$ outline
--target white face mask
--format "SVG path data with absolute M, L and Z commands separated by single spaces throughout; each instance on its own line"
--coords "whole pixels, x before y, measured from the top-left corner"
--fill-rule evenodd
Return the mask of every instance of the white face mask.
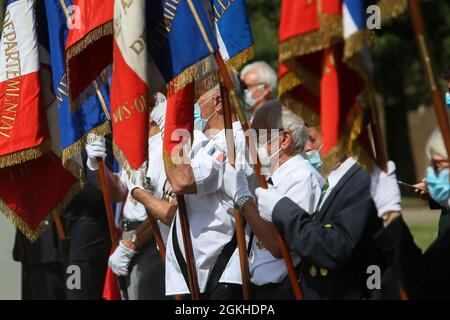
M 281 149 L 280 147 L 276 152 L 272 153 L 274 154 L 269 155 L 266 148 L 267 144 L 271 142 L 279 136 L 276 136 L 269 141 L 262 145 L 260 143 L 257 148 L 257 151 L 263 172 L 264 175 L 269 175 L 271 174 L 270 170 L 276 163 L 274 160 L 276 156 L 280 153 Z
M 256 104 L 263 99 L 263 96 L 260 97 L 256 99 L 253 98 L 252 94 L 253 94 L 252 90 L 248 89 L 245 89 L 244 92 L 244 97 L 245 107 L 247 110 L 250 109 Z M 254 87 L 255 88 L 260 88 L 265 85 L 263 84 L 261 84 Z

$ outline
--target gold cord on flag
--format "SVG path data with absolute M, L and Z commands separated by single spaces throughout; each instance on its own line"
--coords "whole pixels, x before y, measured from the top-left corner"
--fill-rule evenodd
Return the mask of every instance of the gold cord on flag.
M 0 169 L 11 166 L 20 164 L 27 161 L 36 159 L 50 151 L 51 147 L 51 142 L 49 138 L 37 146 L 23 150 L 0 156 Z

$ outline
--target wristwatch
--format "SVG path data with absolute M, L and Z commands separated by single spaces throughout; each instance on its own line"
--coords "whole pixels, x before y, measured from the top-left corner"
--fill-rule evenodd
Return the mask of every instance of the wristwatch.
M 142 247 L 141 246 L 141 244 L 136 234 L 137 233 L 133 233 L 130 237 L 129 239 L 131 243 L 137 247 L 138 248 Z
M 234 205 L 235 209 L 239 211 L 240 212 L 242 212 L 245 204 L 247 201 L 253 199 L 253 197 L 251 196 L 244 196 L 239 199 L 238 200 Z

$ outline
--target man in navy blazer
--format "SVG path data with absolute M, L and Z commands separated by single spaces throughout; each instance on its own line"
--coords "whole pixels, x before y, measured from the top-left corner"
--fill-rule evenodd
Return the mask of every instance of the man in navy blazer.
M 377 210 L 371 197 L 371 179 L 369 174 L 350 157 L 343 159 L 328 176 L 328 189 L 323 191 L 324 196 L 314 215 L 310 215 L 289 199 L 280 194 L 274 188 L 256 190 L 260 213 L 267 221 L 272 221 L 275 225 L 284 235 L 291 249 L 302 258 L 299 278 L 305 299 L 361 299 L 368 298 L 372 293 L 367 285 L 367 280 L 370 275 L 367 270 L 370 265 L 377 265 L 384 270 L 380 260 L 381 255 L 376 250 L 373 237 L 381 226 L 381 221 L 377 216 Z

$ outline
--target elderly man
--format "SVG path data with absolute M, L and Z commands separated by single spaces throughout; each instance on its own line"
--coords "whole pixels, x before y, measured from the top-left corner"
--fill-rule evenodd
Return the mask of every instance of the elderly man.
M 268 182 L 273 188 L 290 199 L 309 214 L 313 214 L 320 198 L 323 180 L 317 171 L 300 154 L 308 140 L 305 124 L 302 119 L 289 110 L 285 108 L 275 99 L 263 105 L 256 113 L 252 125 L 259 137 L 258 153 L 263 164 L 267 170 Z M 261 220 L 258 210 L 253 201 L 249 200 L 244 204 L 243 213 L 256 237 L 251 237 L 250 267 L 252 287 L 252 298 L 260 300 L 267 299 L 288 299 L 293 297 L 292 290 L 284 261 L 280 257 L 277 240 L 272 224 L 266 231 L 263 227 L 265 222 Z M 300 260 L 297 255 L 293 255 L 294 264 L 298 265 Z M 226 177 L 232 176 L 231 169 L 227 167 Z M 245 185 L 244 179 L 240 179 L 240 185 Z
M 166 166 L 166 173 L 175 193 L 185 195 L 187 213 L 191 229 L 192 244 L 200 290 L 202 298 L 219 299 L 239 299 L 242 295 L 242 282 L 236 243 L 234 212 L 233 204 L 246 199 L 252 198 L 250 191 L 235 185 L 225 190 L 227 176 L 224 172 L 229 156 L 226 150 L 226 134 L 224 128 L 223 114 L 220 88 L 217 86 L 200 97 L 194 111 L 195 123 L 194 137 L 191 151 L 184 162 L 176 166 Z M 179 217 L 177 216 L 173 224 L 168 238 L 166 272 L 166 291 L 170 295 L 183 295 L 189 293 L 188 280 L 184 278 L 186 264 L 183 255 L 184 248 Z M 244 180 L 253 176 L 253 169 L 244 159 L 245 138 L 244 133 L 234 113 L 232 117 L 233 133 L 236 151 L 236 164 L 245 171 Z
M 245 88 L 244 93 L 244 100 L 246 109 L 249 114 L 251 121 L 256 110 L 269 100 L 277 97 L 277 75 L 274 69 L 265 62 L 263 61 L 256 61 L 245 66 L 240 73 L 240 78 Z
M 265 219 L 272 221 L 285 236 L 290 248 L 301 257 L 300 273 L 302 289 L 306 299 L 356 299 L 367 298 L 374 292 L 369 292 L 366 285 L 367 275 L 366 270 L 369 265 L 379 265 L 380 261 L 372 239 L 381 224 L 377 216 L 377 211 L 371 197 L 370 188 L 370 175 L 350 157 L 344 157 L 335 167 L 328 176 L 327 183 L 315 214 L 311 216 L 307 211 L 274 188 L 256 190 L 260 212 Z

